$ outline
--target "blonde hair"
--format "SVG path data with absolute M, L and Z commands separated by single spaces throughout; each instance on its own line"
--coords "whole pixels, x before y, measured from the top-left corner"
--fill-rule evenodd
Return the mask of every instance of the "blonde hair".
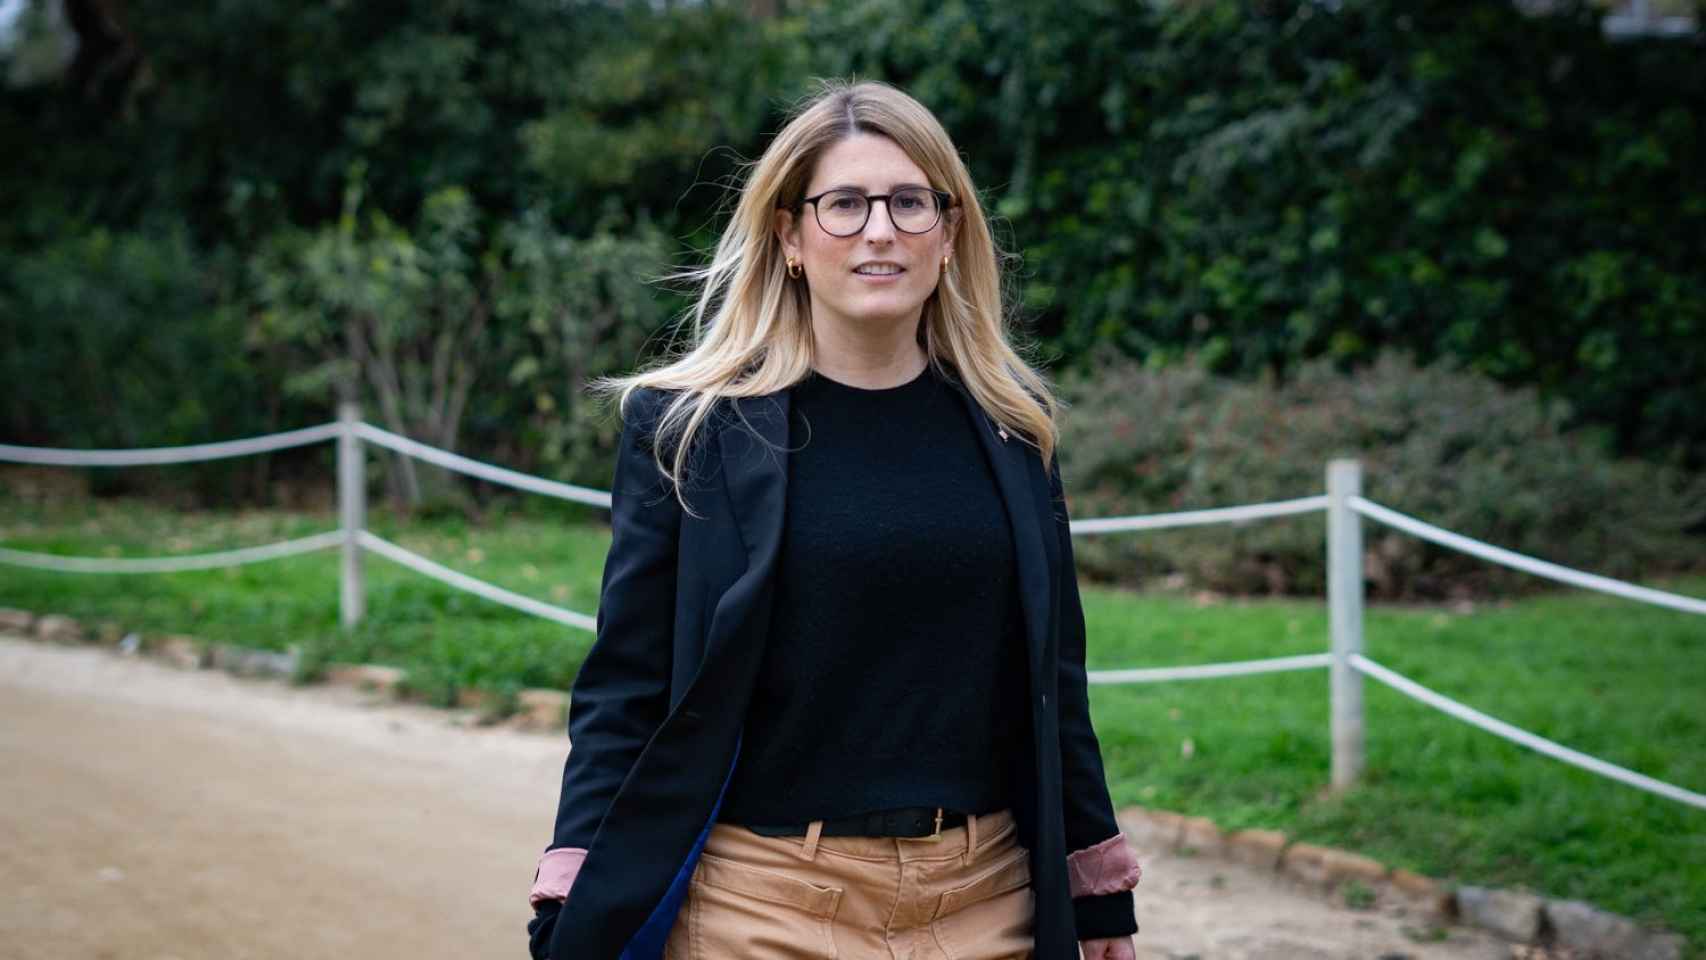
M 942 125 L 928 109 L 906 93 L 880 82 L 822 81 L 818 92 L 804 101 L 750 169 L 733 212 L 708 264 L 675 275 L 699 285 L 696 303 L 681 320 L 692 325 L 689 349 L 630 376 L 598 378 L 588 385 L 593 392 L 618 393 L 624 417 L 633 391 L 643 387 L 676 393 L 657 418 L 653 451 L 658 467 L 673 483 L 679 501 L 693 436 L 720 398 L 760 396 L 790 387 L 810 374 L 814 361 L 809 296 L 804 284 L 788 281 L 782 248 L 774 230 L 774 211 L 801 199 L 820 155 L 833 144 L 862 132 L 892 139 L 925 173 L 932 185 L 953 195 L 958 223 L 950 264 L 922 311 L 920 342 L 938 372 L 949 366 L 984 411 L 1036 449 L 1047 465 L 1059 436 L 1056 420 L 1060 406 L 1049 386 L 1008 340 L 998 252 L 970 175 Z

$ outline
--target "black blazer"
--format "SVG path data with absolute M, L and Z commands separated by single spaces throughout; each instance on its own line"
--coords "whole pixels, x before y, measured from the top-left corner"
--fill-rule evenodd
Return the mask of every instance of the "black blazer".
M 644 388 L 630 398 L 614 475 L 611 543 L 603 574 L 595 641 L 573 685 L 568 725 L 572 744 L 565 766 L 553 841 L 546 853 L 586 853 L 549 940 L 552 958 L 645 956 L 640 942 L 667 929 L 733 766 L 769 623 L 771 584 L 784 522 L 790 391 L 720 402 L 696 435 L 686 496 L 698 518 L 683 512 L 652 461 L 651 434 L 666 397 Z M 1078 939 L 1136 932 L 1131 892 L 1071 897 L 1067 856 L 1119 834 L 1087 705 L 1084 626 L 1058 460 L 1046 472 L 1036 450 L 986 416 L 965 387 L 949 376 L 980 430 L 1013 529 L 1029 659 L 1033 792 L 1014 801 L 1020 841 L 1030 850 L 1035 904 L 1035 956 L 1041 960 L 1076 960 Z

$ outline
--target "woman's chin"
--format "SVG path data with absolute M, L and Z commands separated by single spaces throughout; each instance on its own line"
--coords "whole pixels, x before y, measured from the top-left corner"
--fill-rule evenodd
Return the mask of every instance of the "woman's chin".
M 874 323 L 900 321 L 917 317 L 926 298 L 922 298 L 899 291 L 886 291 L 882 293 L 868 293 L 850 298 L 833 306 L 834 311 L 850 320 L 865 323 Z

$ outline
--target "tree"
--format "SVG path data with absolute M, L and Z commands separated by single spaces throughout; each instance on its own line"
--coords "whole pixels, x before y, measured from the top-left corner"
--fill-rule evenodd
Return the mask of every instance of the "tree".
M 411 234 L 380 211 L 363 212 L 362 168 L 356 167 L 346 188 L 344 212 L 336 225 L 276 242 L 254 265 L 265 311 L 261 326 L 265 338 L 302 349 L 312 359 L 285 387 L 296 392 L 322 393 L 331 385 L 343 398 L 371 397 L 389 429 L 450 451 L 457 450 L 462 419 L 486 348 L 491 308 L 474 208 L 466 191 L 449 187 L 429 197 Z M 407 506 L 422 502 L 421 483 L 412 459 L 398 454 L 392 492 Z

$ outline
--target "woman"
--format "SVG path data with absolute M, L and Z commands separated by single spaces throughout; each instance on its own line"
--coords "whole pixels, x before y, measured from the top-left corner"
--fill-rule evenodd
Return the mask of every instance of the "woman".
M 1044 382 L 1005 341 L 996 250 L 968 174 L 941 125 L 920 103 L 885 84 L 830 84 L 786 125 L 753 168 L 702 282 L 691 350 L 664 366 L 599 386 L 621 389 L 624 424 L 612 492 L 612 542 L 604 571 L 596 640 L 573 686 L 565 769 L 556 827 L 531 891 L 535 958 L 1048 958 L 1131 959 L 1137 865 L 1115 822 L 1086 699 L 1083 622 L 1055 448 L 1055 404 Z

